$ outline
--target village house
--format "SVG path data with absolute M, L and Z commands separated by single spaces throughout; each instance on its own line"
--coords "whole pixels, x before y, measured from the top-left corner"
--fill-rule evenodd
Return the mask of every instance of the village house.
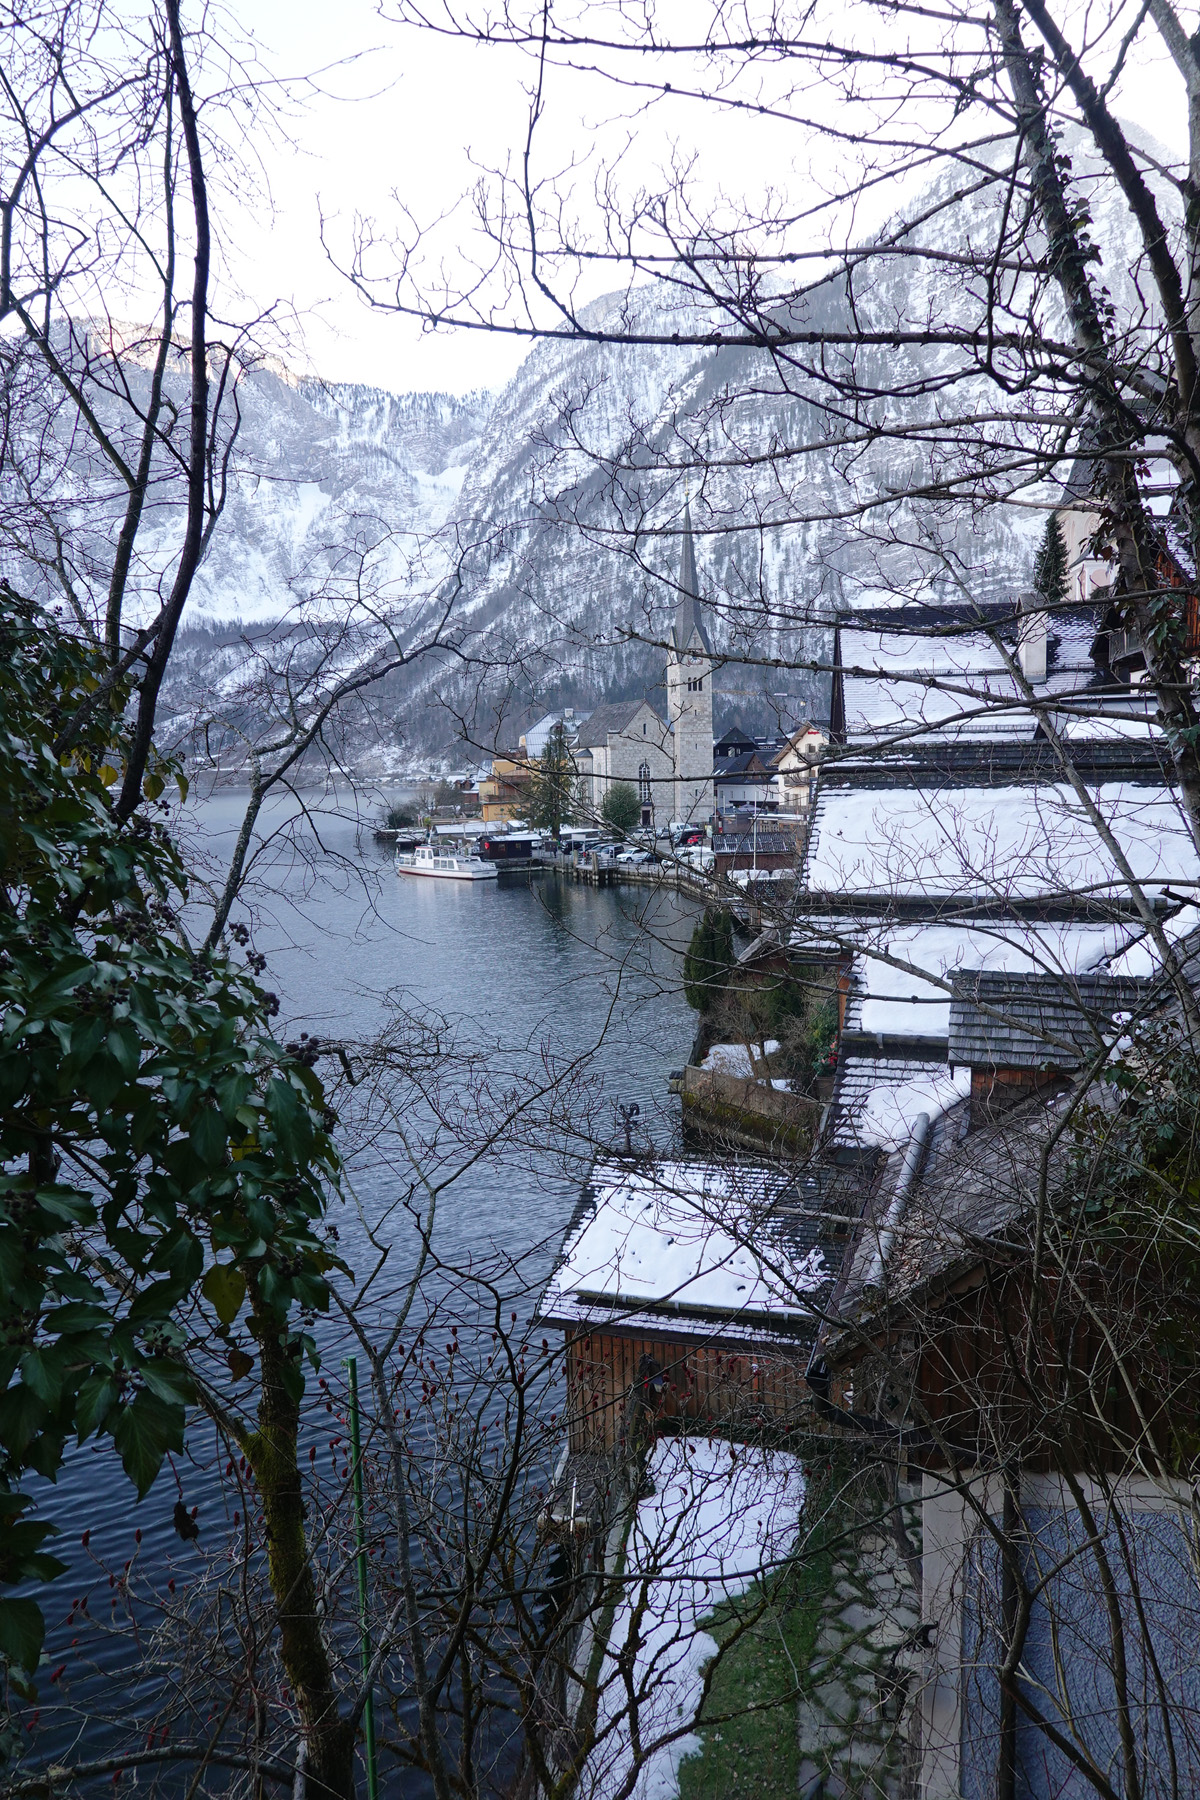
M 822 1311 L 840 1264 L 846 1228 L 836 1216 L 843 1177 L 833 1167 L 795 1173 L 750 1162 L 721 1165 L 645 1157 L 596 1162 L 565 1240 L 559 1263 L 539 1305 L 539 1323 L 565 1333 L 570 1451 L 585 1455 L 618 1447 L 624 1406 L 634 1386 L 651 1379 L 659 1422 L 718 1422 L 722 1428 L 794 1427 L 811 1414 L 811 1397 L 804 1378 Z
M 1087 1187 L 1069 1120 L 1082 1095 L 1111 1118 L 1116 1096 L 1093 1076 L 1106 1044 L 1157 1009 L 1179 1014 L 1169 982 L 1124 974 L 1068 979 L 1037 974 L 961 978 L 950 1007 L 950 1054 L 970 1075 L 969 1087 L 945 1109 L 910 1115 L 907 1136 L 888 1152 L 851 1242 L 819 1336 L 810 1377 L 826 1420 L 849 1437 L 887 1447 L 918 1492 L 923 1656 L 903 1723 L 923 1800 L 1006 1794 L 1061 1800 L 1103 1791 L 1184 1794 L 1200 1789 L 1200 1681 L 1194 1656 L 1200 1601 L 1193 1555 L 1193 1496 L 1178 1459 L 1177 1423 L 1200 1405 L 1195 1373 L 1172 1364 L 1169 1337 L 1155 1333 L 1168 1287 L 1152 1246 L 1107 1227 L 1088 1232 Z
M 713 745 L 713 772 L 714 806 L 718 817 L 730 811 L 773 810 L 777 803 L 772 765 L 773 753 L 750 737 L 736 721 L 729 725 Z
M 495 824 L 525 816 L 529 808 L 533 772 L 529 759 L 522 750 L 497 753 L 492 759 L 489 772 L 478 778 L 480 816 L 486 824 Z
M 793 878 L 797 875 L 804 844 L 803 822 L 753 814 L 725 816 L 714 836 L 713 843 L 715 873 L 723 877 L 742 875 L 749 879 L 786 876 Z
M 813 722 L 806 722 L 790 733 L 774 751 L 771 759 L 773 802 L 775 810 L 805 816 L 813 803 L 821 757 L 828 742 L 828 734 Z

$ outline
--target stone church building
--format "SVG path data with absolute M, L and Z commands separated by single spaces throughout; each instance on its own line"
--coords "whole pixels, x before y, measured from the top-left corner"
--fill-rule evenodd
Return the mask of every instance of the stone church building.
M 597 708 L 581 728 L 575 743 L 575 759 L 597 817 L 610 785 L 625 781 L 639 792 L 642 826 L 660 828 L 671 821 L 705 825 L 713 814 L 713 660 L 698 589 L 690 509 L 685 509 L 679 592 L 669 643 L 666 676 L 668 720 L 664 720 L 647 699 L 606 703 Z

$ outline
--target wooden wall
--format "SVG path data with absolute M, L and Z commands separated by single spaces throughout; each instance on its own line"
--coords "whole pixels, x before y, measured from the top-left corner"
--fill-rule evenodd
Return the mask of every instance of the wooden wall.
M 812 1397 L 804 1378 L 809 1352 L 753 1351 L 671 1341 L 647 1336 L 595 1332 L 567 1338 L 568 1409 L 571 1452 L 605 1450 L 615 1446 L 625 1408 L 643 1356 L 652 1357 L 665 1374 L 659 1416 L 666 1420 L 693 1420 L 702 1425 L 753 1427 L 759 1423 L 799 1424 L 811 1414 Z

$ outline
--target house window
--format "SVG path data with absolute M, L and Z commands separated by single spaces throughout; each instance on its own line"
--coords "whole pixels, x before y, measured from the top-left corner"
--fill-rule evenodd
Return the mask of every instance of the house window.
M 648 762 L 643 762 L 639 769 L 639 791 L 641 804 L 645 806 L 650 804 L 651 798 L 651 777 L 650 768 Z

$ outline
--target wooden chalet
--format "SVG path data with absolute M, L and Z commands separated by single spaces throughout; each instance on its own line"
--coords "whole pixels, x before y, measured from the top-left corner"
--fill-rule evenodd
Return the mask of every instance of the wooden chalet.
M 563 1330 L 566 1348 L 570 1450 L 577 1454 L 619 1449 L 623 1414 L 631 1393 L 650 1384 L 657 1421 L 668 1428 L 689 1421 L 726 1430 L 787 1432 L 811 1416 L 811 1396 L 804 1379 L 821 1311 L 836 1276 L 847 1231 L 839 1171 L 807 1167 L 800 1173 L 748 1163 L 660 1162 L 647 1159 L 598 1163 L 592 1172 L 538 1311 L 541 1325 Z

